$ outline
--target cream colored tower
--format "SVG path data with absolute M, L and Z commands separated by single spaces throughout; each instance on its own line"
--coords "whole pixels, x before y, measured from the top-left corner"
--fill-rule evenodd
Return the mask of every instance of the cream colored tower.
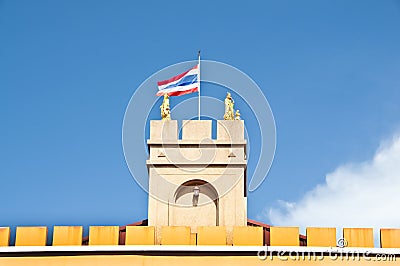
M 150 138 L 147 142 L 150 154 L 147 163 L 149 178 L 148 224 L 156 227 L 156 242 L 160 241 L 160 226 L 190 226 L 193 233 L 197 232 L 197 226 L 226 226 L 228 234 L 228 242 L 230 242 L 233 226 L 247 226 L 246 168 L 246 141 L 244 137 L 244 120 L 227 120 L 217 121 L 217 139 L 211 139 L 212 133 L 212 120 L 184 120 L 182 127 L 182 139 L 178 139 L 178 124 L 176 120 L 165 121 L 153 120 L 150 124 Z

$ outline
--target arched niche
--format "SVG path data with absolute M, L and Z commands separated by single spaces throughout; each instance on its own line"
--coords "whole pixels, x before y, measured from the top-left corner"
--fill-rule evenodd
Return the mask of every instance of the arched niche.
M 218 193 L 214 186 L 206 181 L 199 179 L 194 179 L 182 183 L 176 190 L 174 194 L 174 202 L 173 223 L 179 225 L 215 226 L 219 225 L 219 198 Z M 196 200 L 194 193 L 195 186 L 199 189 L 199 195 Z

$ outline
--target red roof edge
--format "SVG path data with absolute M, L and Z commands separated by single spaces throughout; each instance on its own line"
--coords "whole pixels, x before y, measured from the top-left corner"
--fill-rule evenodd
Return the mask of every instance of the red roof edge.
M 248 226 L 249 225 L 255 225 L 260 226 L 265 228 L 269 228 L 268 229 L 272 226 L 271 225 L 265 224 L 251 219 L 247 219 Z

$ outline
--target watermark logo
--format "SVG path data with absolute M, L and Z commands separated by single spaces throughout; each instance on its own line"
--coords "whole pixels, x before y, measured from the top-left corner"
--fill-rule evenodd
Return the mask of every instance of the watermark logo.
M 272 260 L 289 261 L 322 261 L 326 260 L 337 261 L 375 261 L 384 262 L 382 261 L 392 262 L 396 261 L 397 257 L 400 253 L 400 250 L 387 250 L 376 248 L 348 248 L 348 242 L 344 237 L 337 240 L 337 247 L 330 247 L 326 248 L 320 247 L 276 247 L 266 246 L 257 252 L 257 258 L 263 261 L 267 260 L 274 261 Z
M 269 252 L 265 250 L 258 251 L 257 256 L 259 260 L 266 261 L 272 261 L 276 260 L 283 261 L 324 261 L 328 260 L 335 261 L 370 261 L 393 262 L 397 261 L 396 254 L 390 253 L 371 253 L 370 251 L 342 250 L 332 249 L 327 251 L 300 251 L 296 250 L 288 251 L 281 251 Z
M 337 245 L 338 247 L 343 248 L 348 246 L 348 241 L 344 238 L 340 238 L 339 240 L 338 238 Z
M 276 131 L 274 118 L 269 104 L 262 90 L 247 74 L 232 66 L 219 62 L 214 61 L 202 60 L 201 65 L 201 118 L 211 120 L 223 120 L 224 108 L 224 98 L 227 91 L 231 92 L 236 102 L 234 107 L 239 109 L 245 122 L 245 137 L 247 141 L 248 181 L 249 179 L 248 190 L 253 191 L 257 189 L 266 177 L 271 166 L 274 157 L 276 144 Z M 153 74 L 136 89 L 127 106 L 124 118 L 122 132 L 122 144 L 127 165 L 135 181 L 147 192 L 152 196 L 164 201 L 168 200 L 160 193 L 149 191 L 148 170 L 145 163 L 149 156 L 146 141 L 149 134 L 149 119 L 160 119 L 160 97 L 156 96 L 156 87 L 157 81 L 164 80 L 193 67 L 198 61 L 188 61 L 169 66 Z M 183 174 L 189 174 L 194 168 L 187 168 L 177 164 L 172 158 L 179 158 L 179 162 L 185 161 L 195 163 L 199 161 L 206 162 L 204 167 L 215 159 L 216 152 L 211 139 L 204 138 L 200 142 L 200 146 L 207 146 L 207 149 L 199 150 L 199 155 L 185 154 L 184 149 L 168 149 L 168 145 L 162 145 L 159 150 L 160 156 L 165 156 L 171 165 L 181 170 Z M 171 97 L 171 116 L 173 120 L 182 121 L 197 118 L 197 93 L 192 96 L 183 100 L 179 97 Z M 163 185 L 164 190 L 176 185 L 166 181 Z M 229 176 L 229 166 L 221 176 Z M 212 91 L 207 91 L 207 85 L 212 87 Z M 225 194 L 231 187 L 226 187 Z M 223 182 L 223 179 L 216 182 Z M 232 182 L 228 183 L 232 186 Z

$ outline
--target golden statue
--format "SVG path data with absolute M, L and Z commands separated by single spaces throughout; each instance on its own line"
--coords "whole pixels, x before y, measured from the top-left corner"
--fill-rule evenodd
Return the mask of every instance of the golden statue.
M 171 120 L 170 111 L 169 97 L 168 94 L 164 94 L 164 97 L 162 105 L 160 107 L 161 115 L 161 119 L 164 120 Z
M 239 110 L 236 110 L 235 116 L 235 120 L 241 120 L 240 115 L 240 114 Z
M 224 102 L 225 102 L 225 109 L 224 120 L 234 120 L 234 102 L 232 98 L 230 93 L 228 92 Z

